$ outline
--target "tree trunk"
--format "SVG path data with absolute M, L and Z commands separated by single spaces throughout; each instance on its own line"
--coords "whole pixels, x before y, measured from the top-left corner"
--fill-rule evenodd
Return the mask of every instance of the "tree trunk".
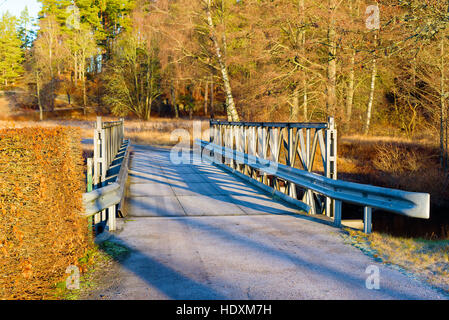
M 444 37 L 442 37 L 440 43 L 440 75 L 440 164 L 442 169 L 445 169 L 446 163 L 446 159 L 445 136 L 445 130 L 444 123 L 446 116 L 446 103 L 445 80 L 445 61 L 444 57 L 445 51 L 444 41 Z
M 82 78 L 83 86 L 83 114 L 86 115 L 87 113 L 87 101 L 86 84 L 86 80 L 84 74 L 84 70 L 83 72 L 83 80 Z
M 205 89 L 204 96 L 204 113 L 206 117 L 208 113 L 208 81 L 205 81 L 205 86 L 204 91 Z
M 328 4 L 329 6 L 329 21 L 327 37 L 328 49 L 327 81 L 327 100 L 326 104 L 327 114 L 330 116 L 335 116 L 336 108 L 336 41 L 335 18 L 335 0 L 329 0 Z
M 149 100 L 147 104 L 146 115 L 146 120 L 149 120 L 151 117 L 151 110 L 153 99 L 151 98 L 149 98 Z
M 82 83 L 83 95 L 83 114 L 86 115 L 87 113 L 87 101 L 86 82 L 86 75 L 85 77 L 86 67 L 85 65 L 86 61 L 86 54 L 84 50 L 82 50 L 81 53 L 81 58 L 80 69 L 81 69 L 79 73 L 80 73 Z
M 229 78 L 226 64 L 222 56 L 221 50 L 215 33 L 215 27 L 213 23 L 211 12 L 211 0 L 208 0 L 206 9 L 207 19 L 211 35 L 212 40 L 215 48 L 217 58 L 222 76 L 223 83 L 226 96 L 227 104 L 228 120 L 238 122 L 239 118 L 235 105 L 233 97 Z
M 355 69 L 355 58 L 356 52 L 354 49 L 351 56 L 350 67 L 348 85 L 346 101 L 346 121 L 348 124 L 351 120 L 354 95 L 354 91 Z
M 290 120 L 294 122 L 298 121 L 299 107 L 300 107 L 299 100 L 299 85 L 297 85 L 293 93 L 292 110 L 290 118 Z
M 38 72 L 36 72 L 36 83 L 37 95 L 39 110 L 39 116 L 41 122 L 43 119 L 43 109 L 40 96 L 40 82 Z
M 179 112 L 176 100 L 176 93 L 175 88 L 173 84 L 173 81 L 171 81 L 170 84 L 170 89 L 171 103 L 173 107 L 175 113 L 175 117 L 178 118 L 179 118 Z
M 78 78 L 78 54 L 79 53 L 75 52 L 74 63 L 74 82 L 75 86 L 77 86 Z
M 370 93 L 368 102 L 366 120 L 364 132 L 366 134 L 368 133 L 370 125 L 372 110 L 373 102 L 374 100 L 375 84 L 377 73 L 377 66 L 376 51 L 374 51 L 374 55 L 372 63 L 371 83 L 370 88 Z M 377 33 L 375 36 L 375 41 L 377 47 Z
M 303 67 L 302 70 L 302 75 L 303 97 L 303 113 L 304 121 L 308 121 L 308 87 L 306 71 Z M 305 23 L 305 5 L 304 0 L 299 0 L 298 7 L 300 12 L 301 18 L 301 25 L 303 26 Z M 305 48 L 306 40 L 306 32 L 304 28 L 301 33 L 301 53 L 305 58 L 306 52 Z
M 213 76 L 211 76 L 210 79 L 211 86 L 210 95 L 210 110 L 211 118 L 214 118 L 214 87 Z

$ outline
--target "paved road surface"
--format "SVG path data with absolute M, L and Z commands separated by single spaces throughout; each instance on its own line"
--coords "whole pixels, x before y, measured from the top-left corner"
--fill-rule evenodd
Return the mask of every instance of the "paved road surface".
M 129 219 L 111 239 L 131 248 L 131 254 L 125 259 L 111 281 L 110 287 L 101 292 L 101 297 L 108 299 L 438 299 L 447 297 L 427 285 L 384 265 L 379 264 L 356 248 L 344 243 L 340 230 L 296 215 L 297 210 L 285 204 L 274 201 L 268 196 L 230 174 L 210 165 L 202 164 L 173 165 L 170 161 L 169 149 L 135 146 L 129 179 L 128 203 Z M 380 290 L 370 290 L 366 288 L 366 267 L 374 265 L 380 269 Z

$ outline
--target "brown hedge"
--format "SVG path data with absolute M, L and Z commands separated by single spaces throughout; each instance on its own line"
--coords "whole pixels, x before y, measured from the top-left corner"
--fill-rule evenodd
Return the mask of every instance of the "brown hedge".
M 84 255 L 88 245 L 87 230 L 87 221 L 79 215 L 82 211 L 83 173 L 83 164 L 79 130 L 75 128 L 60 127 L 52 128 L 37 128 L 9 129 L 0 130 L 0 299 L 47 299 L 52 297 L 51 288 L 66 277 L 65 270 L 70 265 L 77 265 L 78 259 Z

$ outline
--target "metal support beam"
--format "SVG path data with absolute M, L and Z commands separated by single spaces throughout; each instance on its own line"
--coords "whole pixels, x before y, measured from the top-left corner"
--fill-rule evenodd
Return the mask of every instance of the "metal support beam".
M 339 200 L 335 200 L 334 203 L 335 203 L 334 220 L 334 225 L 337 227 L 341 227 L 342 213 L 342 202 Z
M 364 209 L 364 232 L 368 234 L 372 232 L 372 208 L 367 206 L 365 206 Z

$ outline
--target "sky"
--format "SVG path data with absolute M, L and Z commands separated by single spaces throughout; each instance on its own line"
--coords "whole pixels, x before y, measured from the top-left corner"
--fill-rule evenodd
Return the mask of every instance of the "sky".
M 38 13 L 40 11 L 41 5 L 37 0 L 0 0 L 0 15 L 7 11 L 9 11 L 11 14 L 17 16 L 15 17 L 20 17 L 20 12 L 24 9 L 27 5 L 30 16 L 37 19 Z

